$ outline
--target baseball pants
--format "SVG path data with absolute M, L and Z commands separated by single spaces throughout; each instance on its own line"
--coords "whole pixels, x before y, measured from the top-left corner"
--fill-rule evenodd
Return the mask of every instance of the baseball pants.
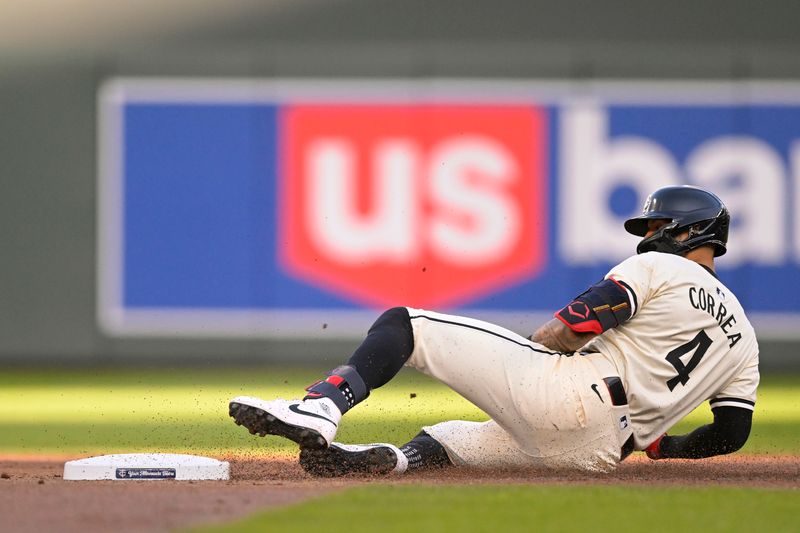
M 602 379 L 619 375 L 614 366 L 601 354 L 560 354 L 498 326 L 479 320 L 408 308 L 414 337 L 414 349 L 406 364 L 444 383 L 489 415 L 488 422 L 449 421 L 422 428 L 444 447 L 454 464 L 494 468 L 538 467 L 577 469 L 591 471 L 611 471 L 622 458 L 621 448 L 631 435 L 627 405 L 613 405 L 612 395 Z

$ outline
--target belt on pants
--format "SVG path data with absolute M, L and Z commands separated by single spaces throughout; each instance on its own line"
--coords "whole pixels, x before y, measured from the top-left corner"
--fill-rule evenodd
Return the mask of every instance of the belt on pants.
M 628 405 L 627 397 L 621 379 L 617 376 L 613 376 L 604 378 L 602 378 L 607 388 L 611 399 L 612 405 L 617 406 L 621 406 Z M 620 462 L 628 456 L 634 451 L 634 439 L 632 433 L 622 446 L 621 449 Z

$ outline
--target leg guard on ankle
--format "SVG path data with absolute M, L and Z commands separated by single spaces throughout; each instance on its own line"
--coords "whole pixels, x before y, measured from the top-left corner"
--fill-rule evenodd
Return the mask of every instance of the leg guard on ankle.
M 308 393 L 304 399 L 315 399 L 326 397 L 332 400 L 343 414 L 355 405 L 368 397 L 369 391 L 363 380 L 353 366 L 343 365 L 332 370 L 326 379 L 317 382 L 305 389 Z

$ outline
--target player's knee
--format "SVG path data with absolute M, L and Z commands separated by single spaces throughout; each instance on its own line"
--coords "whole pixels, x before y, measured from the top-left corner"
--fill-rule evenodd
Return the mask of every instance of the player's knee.
M 385 359 L 401 361 L 401 366 L 407 361 L 413 352 L 415 343 L 414 334 L 408 309 L 404 307 L 393 307 L 382 313 L 369 330 L 368 337 L 373 339 L 376 349 L 375 353 L 381 353 Z
M 407 307 L 393 307 L 383 312 L 374 323 L 371 329 L 387 327 L 398 328 L 411 333 L 411 323 Z
M 370 329 L 367 336 L 348 361 L 348 365 L 354 366 L 364 381 L 369 390 L 382 386 L 397 374 L 410 357 L 414 348 L 414 338 L 408 310 L 403 307 L 396 307 L 388 310 L 379 316 Z

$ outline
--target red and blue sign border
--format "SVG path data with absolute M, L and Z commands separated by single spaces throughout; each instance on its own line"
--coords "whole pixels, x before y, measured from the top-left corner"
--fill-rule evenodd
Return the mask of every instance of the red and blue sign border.
M 555 106 L 584 101 L 606 106 L 617 104 L 650 106 L 667 105 L 699 106 L 796 105 L 800 104 L 800 85 L 789 82 L 598 81 L 594 82 L 494 80 L 385 80 L 365 79 L 337 80 L 264 80 L 242 79 L 117 78 L 108 81 L 100 89 L 98 99 L 98 170 L 97 303 L 98 324 L 104 333 L 117 336 L 309 338 L 352 338 L 362 336 L 374 318 L 376 311 L 367 309 L 228 309 L 212 308 L 126 307 L 122 293 L 124 270 L 124 170 L 123 107 L 132 103 L 304 104 L 321 102 L 350 104 L 379 103 L 444 103 L 548 105 Z M 551 316 L 551 309 L 506 311 L 458 309 L 459 313 L 477 316 L 520 331 L 531 329 Z M 800 313 L 749 313 L 762 337 L 800 339 Z

